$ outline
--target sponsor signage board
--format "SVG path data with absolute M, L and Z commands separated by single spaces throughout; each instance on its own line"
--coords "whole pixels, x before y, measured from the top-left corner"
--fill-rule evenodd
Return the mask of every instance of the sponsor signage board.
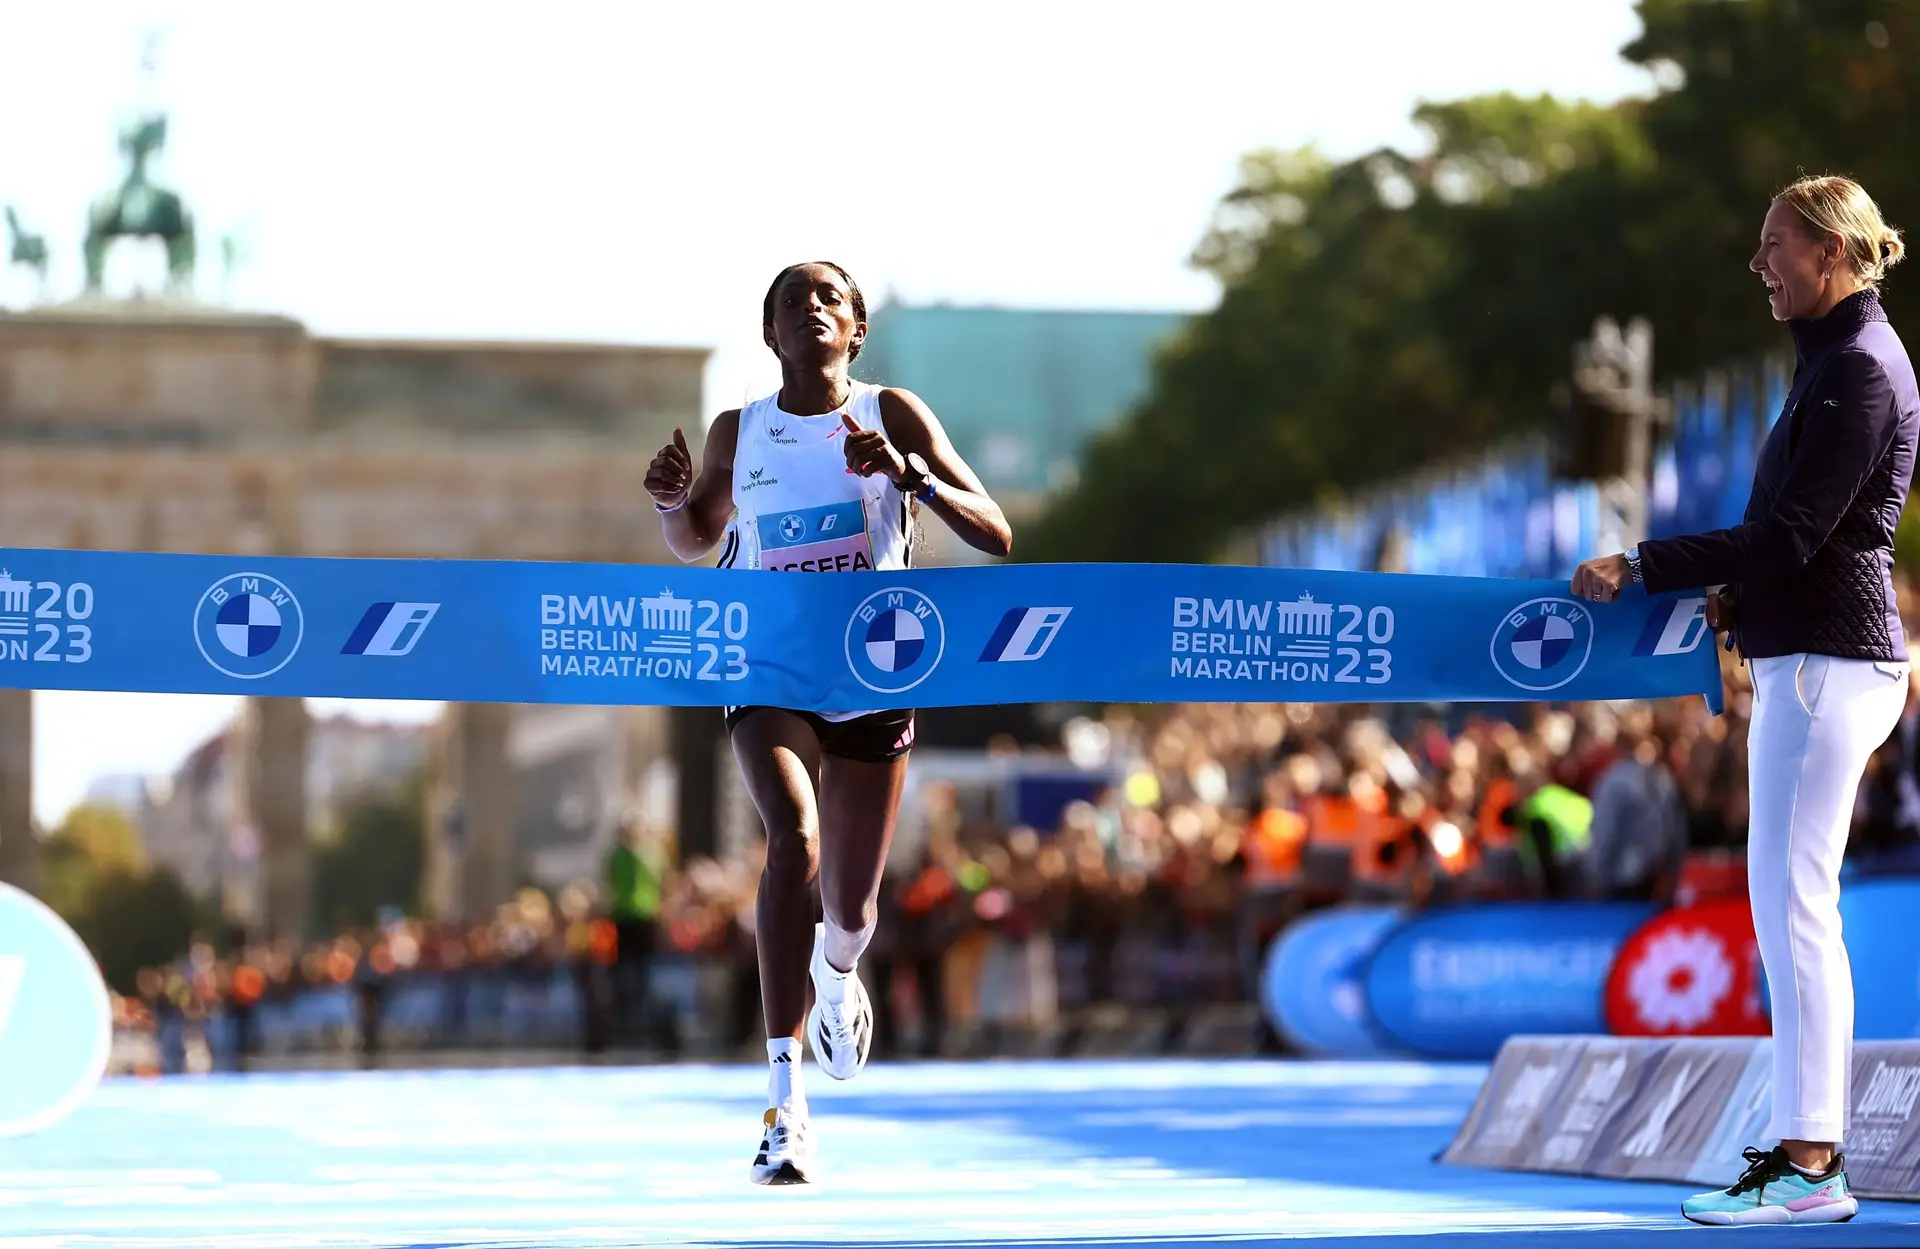
M 90 953 L 64 921 L 37 899 L 12 886 L 0 882 L 0 1070 L 7 1072 L 0 1084 L 0 1137 L 19 1135 L 53 1125 L 70 1113 L 90 1095 L 105 1071 L 111 1044 L 111 1010 L 104 981 Z
M 1528 1162 L 1538 1156 L 1541 1124 L 1549 1106 L 1558 1099 L 1589 1045 L 1598 1038 L 1573 1036 L 1569 1037 L 1516 1037 L 1502 1046 L 1465 1123 L 1441 1158 L 1448 1163 L 1506 1169 L 1533 1169 Z
M 1742 1149 L 1771 1146 L 1773 1045 L 1770 1038 L 1610 1038 L 1574 1036 L 1515 1036 L 1502 1047 L 1467 1118 L 1440 1160 L 1452 1164 L 1712 1185 L 1726 1185 L 1743 1170 Z M 1854 1047 L 1851 1119 L 1843 1149 L 1853 1190 L 1868 1198 L 1920 1201 L 1920 1041 L 1862 1041 Z
M 1385 1035 L 1416 1053 L 1437 1058 L 1491 1058 L 1509 1037 L 1520 1034 L 1599 1034 L 1604 1032 L 1603 993 L 1607 976 L 1624 941 L 1655 912 L 1650 904 L 1577 902 L 1496 904 L 1435 911 L 1410 921 L 1387 936 L 1369 964 L 1366 981 L 1372 1011 Z
M 1625 1036 L 1750 1036 L 1767 1034 L 1771 1026 L 1765 1003 L 1764 978 L 1749 903 L 1744 899 L 1728 899 L 1669 911 L 1655 917 L 1629 937 L 1609 974 L 1605 998 L 1606 1024 L 1613 1034 Z
M 1855 1037 L 1859 1040 L 1890 1040 L 1920 1038 L 1920 922 L 1920 880 L 1884 880 L 1852 883 L 1841 891 L 1839 906 L 1843 933 L 1855 987 Z
M 1399 908 L 1383 906 L 1336 907 L 1305 916 L 1286 927 L 1274 941 L 1262 972 L 1262 1003 L 1275 1030 L 1302 1051 L 1313 1055 L 1351 1057 L 1377 1056 L 1390 1052 L 1390 1046 L 1372 1021 L 1363 977 L 1367 962 L 1383 937 L 1402 921 Z

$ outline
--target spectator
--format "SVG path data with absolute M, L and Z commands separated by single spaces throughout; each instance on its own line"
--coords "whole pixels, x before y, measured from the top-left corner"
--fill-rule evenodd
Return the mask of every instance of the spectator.
M 1274 935 L 1312 908 L 1368 898 L 1415 907 L 1452 899 L 1661 895 L 1687 849 L 1739 848 L 1745 828 L 1745 739 L 1750 697 L 1739 669 L 1729 667 L 1729 710 L 1715 718 L 1696 701 L 1618 707 L 1530 708 L 1511 720 L 1470 709 L 1384 718 L 1360 706 L 1212 705 L 1117 709 L 1104 720 L 1102 757 L 1113 783 L 1066 807 L 1054 827 L 1020 830 L 992 821 L 993 794 L 928 779 L 882 895 L 887 940 L 870 951 L 878 1044 L 897 1052 L 1101 1052 L 1174 1045 L 1216 1005 L 1254 1016 L 1258 974 Z M 167 1069 L 188 1067 L 188 1034 L 246 1034 L 255 1053 L 328 1045 L 331 999 L 351 1040 L 355 991 L 378 994 L 382 1061 L 405 1049 L 634 1041 L 636 1022 L 652 1022 L 670 1054 L 687 1041 L 705 1055 L 758 1054 L 759 1000 L 752 925 L 759 842 L 730 858 L 670 865 L 660 843 L 628 820 L 607 858 L 602 891 L 583 881 L 552 896 L 529 893 L 472 929 L 394 918 L 375 936 L 238 949 L 210 966 L 207 949 L 140 977 L 144 1001 L 122 1003 L 127 1028 L 162 1031 Z M 1859 869 L 1885 871 L 1891 849 L 1920 847 L 1920 687 L 1876 762 L 1851 851 Z M 613 1024 L 598 1035 L 596 996 L 604 990 Z M 995 762 L 1019 752 L 1001 741 Z
M 1584 891 L 1586 858 L 1590 843 L 1593 808 L 1591 801 L 1557 783 L 1536 784 L 1528 795 L 1509 809 L 1502 819 L 1519 833 L 1517 843 L 1522 859 L 1541 882 L 1545 896 L 1552 898 L 1579 897 Z
M 658 940 L 658 918 L 661 907 L 664 865 L 657 839 L 650 837 L 638 813 L 629 811 L 621 822 L 618 835 L 606 861 L 611 915 L 616 935 L 616 958 L 612 974 L 614 1031 L 625 1039 L 640 1035 L 649 1019 L 652 962 Z
M 1621 753 L 1600 775 L 1592 800 L 1591 845 L 1587 855 L 1588 877 L 1592 893 L 1600 898 L 1639 899 L 1670 897 L 1686 848 L 1686 818 L 1677 787 L 1664 759 L 1664 745 L 1653 732 L 1651 712 L 1636 711 L 1619 738 Z

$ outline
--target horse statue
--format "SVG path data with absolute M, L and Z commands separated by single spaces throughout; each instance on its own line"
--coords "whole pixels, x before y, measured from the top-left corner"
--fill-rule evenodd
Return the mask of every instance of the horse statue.
M 11 245 L 8 258 L 10 264 L 22 265 L 34 271 L 44 294 L 47 279 L 49 259 L 48 247 L 43 236 L 27 232 L 22 224 L 15 208 L 10 204 L 5 210 L 6 221 L 11 237 Z
M 97 201 L 91 209 L 85 243 L 87 289 L 93 293 L 102 287 L 107 250 L 117 238 L 158 237 L 167 248 L 170 280 L 177 289 L 191 284 L 196 262 L 196 246 L 192 217 L 178 194 L 152 183 L 146 166 L 166 142 L 167 121 L 164 114 L 148 114 L 122 129 L 119 146 L 129 161 L 128 172 L 120 186 Z

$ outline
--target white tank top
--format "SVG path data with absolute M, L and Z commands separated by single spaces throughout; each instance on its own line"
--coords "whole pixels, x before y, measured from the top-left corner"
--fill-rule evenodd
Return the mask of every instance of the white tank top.
M 908 500 L 882 475 L 863 477 L 846 469 L 843 414 L 849 411 L 861 428 L 885 430 L 879 407 L 880 386 L 854 381 L 847 402 L 830 413 L 800 417 L 780 410 L 777 391 L 741 410 L 733 471 L 734 514 L 717 567 L 799 572 L 893 570 L 909 567 L 912 519 Z M 870 712 L 818 712 L 828 721 L 841 722 Z
M 733 498 L 737 515 L 719 566 L 776 571 L 889 571 L 908 567 L 912 521 L 908 500 L 882 475 L 863 477 L 846 469 L 843 414 L 849 412 L 864 429 L 883 429 L 877 386 L 855 381 L 847 402 L 831 413 L 800 417 L 780 410 L 777 393 L 748 405 L 740 414 L 733 473 Z

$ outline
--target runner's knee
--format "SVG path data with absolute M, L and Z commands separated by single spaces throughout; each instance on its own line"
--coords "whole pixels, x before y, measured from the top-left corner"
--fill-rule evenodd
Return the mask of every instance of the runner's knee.
M 856 934 L 873 929 L 878 923 L 878 903 L 871 899 L 861 899 L 855 904 L 848 904 L 845 900 L 827 897 L 827 891 L 823 890 L 822 907 L 824 918 L 845 933 Z
M 818 839 L 813 828 L 797 817 L 791 820 L 767 825 L 767 851 L 764 875 L 776 878 L 798 877 L 810 880 L 818 867 Z

